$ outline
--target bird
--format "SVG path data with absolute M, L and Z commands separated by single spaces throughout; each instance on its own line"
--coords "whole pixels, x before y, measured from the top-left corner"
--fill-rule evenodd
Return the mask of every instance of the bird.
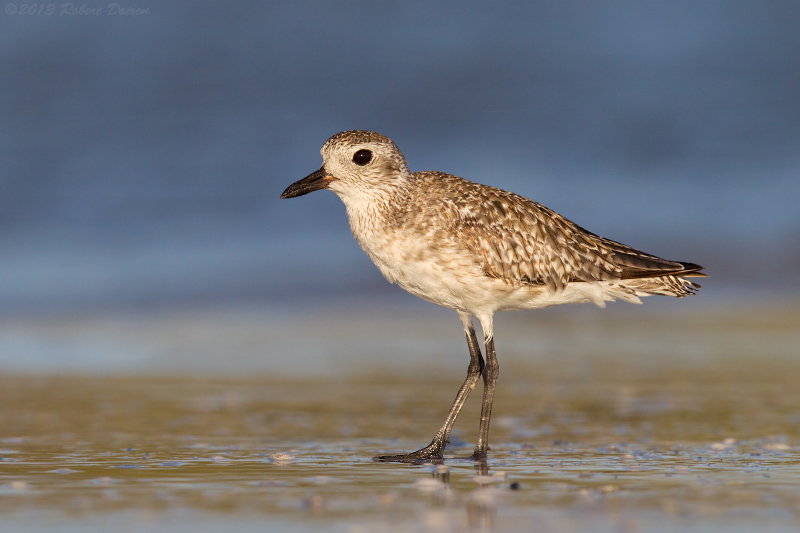
M 321 147 L 322 167 L 288 186 L 281 195 L 282 199 L 298 197 L 323 188 L 332 191 L 343 201 L 354 238 L 388 281 L 425 300 L 455 310 L 462 321 L 470 355 L 467 375 L 443 424 L 429 445 L 413 452 L 373 457 L 376 461 L 410 463 L 441 462 L 454 423 L 466 399 L 482 376 L 484 385 L 478 437 L 471 459 L 485 462 L 488 456 L 490 418 L 499 369 L 494 343 L 493 318 L 496 312 L 540 308 L 571 303 L 593 303 L 601 307 L 616 299 L 639 304 L 641 297 L 652 295 L 683 297 L 695 294 L 700 287 L 686 277 L 706 277 L 701 266 L 692 263 L 666 260 L 594 234 L 542 205 L 517 194 L 438 171 L 411 172 L 403 154 L 390 138 L 375 132 L 354 129 L 331 136 Z M 472 322 L 476 317 L 483 329 L 485 360 Z

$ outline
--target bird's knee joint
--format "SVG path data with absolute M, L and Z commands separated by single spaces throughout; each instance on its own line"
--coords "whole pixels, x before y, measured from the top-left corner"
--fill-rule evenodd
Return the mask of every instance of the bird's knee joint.
M 494 362 L 487 363 L 485 367 L 481 370 L 485 381 L 490 382 L 496 382 L 498 378 L 499 374 L 499 365 L 496 361 L 492 361 Z

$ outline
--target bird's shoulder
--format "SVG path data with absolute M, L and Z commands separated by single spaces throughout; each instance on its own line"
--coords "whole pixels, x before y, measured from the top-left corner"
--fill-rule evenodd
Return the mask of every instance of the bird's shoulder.
M 607 259 L 608 251 L 599 245 L 598 237 L 544 206 L 517 194 L 440 172 L 415 172 L 407 206 L 402 212 L 402 216 L 415 227 L 428 229 L 427 233 L 464 249 L 488 277 L 497 278 L 514 285 L 548 285 L 554 289 L 563 288 L 570 280 L 615 278 L 615 266 Z

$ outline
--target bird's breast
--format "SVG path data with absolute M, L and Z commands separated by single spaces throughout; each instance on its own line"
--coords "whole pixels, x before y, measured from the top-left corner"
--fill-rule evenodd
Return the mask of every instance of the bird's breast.
M 474 260 L 436 232 L 434 227 L 423 230 L 418 226 L 395 225 L 388 223 L 378 215 L 366 215 L 362 212 L 351 213 L 348 209 L 351 229 L 356 240 L 387 280 L 398 285 L 410 293 L 436 304 L 456 309 L 470 309 L 470 303 L 483 284 L 491 282 L 482 273 Z

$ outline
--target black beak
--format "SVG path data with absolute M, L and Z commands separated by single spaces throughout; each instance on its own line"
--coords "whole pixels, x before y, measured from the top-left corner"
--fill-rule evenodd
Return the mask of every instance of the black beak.
M 290 185 L 281 195 L 282 199 L 301 196 L 317 190 L 327 188 L 329 183 L 336 179 L 330 176 L 327 176 L 324 167 L 319 167 L 321 168 L 308 176 Z

